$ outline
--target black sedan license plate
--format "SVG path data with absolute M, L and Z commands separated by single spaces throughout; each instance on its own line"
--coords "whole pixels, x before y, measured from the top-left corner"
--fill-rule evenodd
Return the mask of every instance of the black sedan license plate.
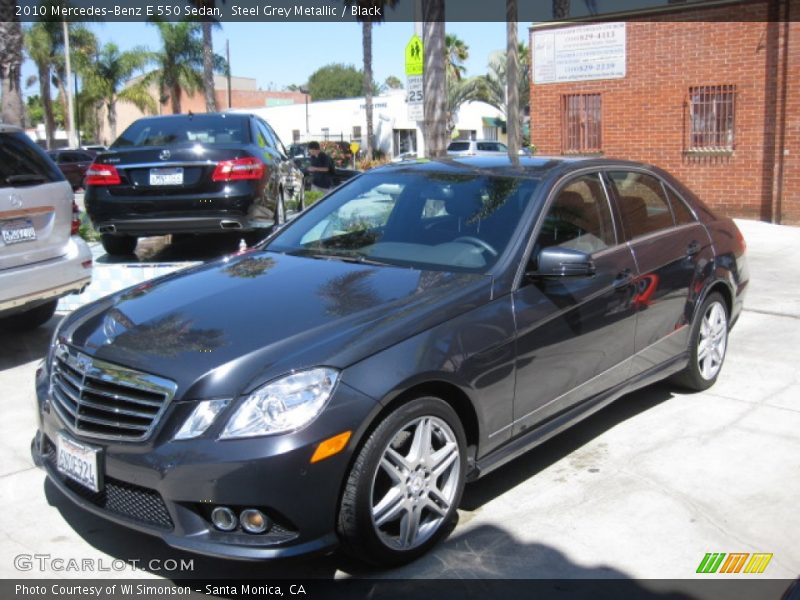
M 3 241 L 7 245 L 36 240 L 36 231 L 30 219 L 20 219 L 2 223 L 0 229 Z
M 156 168 L 150 169 L 149 178 L 149 182 L 151 186 L 178 185 L 183 185 L 184 175 L 183 168 L 177 167 L 175 168 Z
M 58 433 L 56 446 L 57 458 L 57 470 L 67 477 L 96 492 L 101 490 L 101 480 L 99 472 L 99 454 L 101 449 L 80 443 L 61 433 Z

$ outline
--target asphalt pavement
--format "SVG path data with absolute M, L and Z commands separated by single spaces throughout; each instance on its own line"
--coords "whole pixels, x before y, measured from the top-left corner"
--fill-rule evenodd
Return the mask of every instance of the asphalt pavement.
M 348 576 L 450 578 L 602 578 L 673 579 L 693 578 L 706 552 L 773 553 L 764 575 L 730 575 L 730 577 L 796 578 L 800 570 L 800 510 L 800 280 L 800 229 L 740 220 L 747 244 L 752 277 L 745 310 L 730 336 L 729 353 L 718 383 L 707 392 L 688 394 L 662 382 L 627 396 L 575 427 L 465 489 L 458 525 L 448 539 L 423 559 L 389 572 L 371 572 L 339 555 L 265 563 L 225 561 L 176 552 L 155 538 L 128 530 L 76 509 L 33 465 L 28 448 L 35 429 L 33 378 L 59 317 L 32 334 L 3 334 L 0 346 L 0 387 L 4 412 L 1 427 L 0 510 L 0 578 L 155 577 L 306 577 L 339 578 Z M 97 559 L 92 565 L 124 565 L 119 569 L 88 573 L 56 570 L 51 563 L 26 570 L 18 557 L 44 553 L 56 558 Z M 191 560 L 193 568 L 177 571 L 165 569 L 166 559 Z M 120 268 L 99 260 L 97 268 Z

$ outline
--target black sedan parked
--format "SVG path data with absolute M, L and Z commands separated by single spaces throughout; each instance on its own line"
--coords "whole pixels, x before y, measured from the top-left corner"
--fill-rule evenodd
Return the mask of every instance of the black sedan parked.
M 87 171 L 85 205 L 94 226 L 102 235 L 103 246 L 109 254 L 131 254 L 135 248 L 139 236 L 179 233 L 210 233 L 263 230 L 283 221 L 285 213 L 284 199 L 293 192 L 284 188 L 285 182 L 294 181 L 293 172 L 295 168 L 279 138 L 268 124 L 257 116 L 243 114 L 188 114 L 141 118 L 128 127 L 106 152 L 100 155 Z
M 385 566 L 417 558 L 450 530 L 465 483 L 488 473 L 630 391 L 669 376 L 688 388 L 701 391 L 715 383 L 725 357 L 729 330 L 739 315 L 748 278 L 743 237 L 730 219 L 719 217 L 669 174 L 642 164 L 609 160 L 521 159 L 519 165 L 493 157 L 391 165 L 353 178 L 253 249 L 124 291 L 77 310 L 62 321 L 37 381 L 39 428 L 33 443 L 33 456 L 60 490 L 84 509 L 163 539 L 170 545 L 205 554 L 244 558 L 270 558 L 330 549 L 338 543 L 359 558 Z

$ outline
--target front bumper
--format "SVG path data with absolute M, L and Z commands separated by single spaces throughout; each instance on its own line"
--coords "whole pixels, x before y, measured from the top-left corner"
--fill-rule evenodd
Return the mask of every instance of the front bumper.
M 52 483 L 74 503 L 95 514 L 125 526 L 162 538 L 169 546 L 211 556 L 255 560 L 324 552 L 338 544 L 335 530 L 340 494 L 359 435 L 377 405 L 373 400 L 341 383 L 322 415 L 304 430 L 291 434 L 236 440 L 216 440 L 216 423 L 209 429 L 209 437 L 178 441 L 170 439 L 194 406 L 193 402 L 173 402 L 164 415 L 152 439 L 145 442 L 114 442 L 73 435 L 49 404 L 47 377 L 43 369 L 37 380 L 40 425 L 32 444 L 33 461 L 45 470 Z M 101 448 L 100 468 L 105 485 L 99 494 L 64 477 L 56 468 L 54 440 L 60 431 L 83 443 Z M 274 526 L 264 534 L 254 535 L 238 530 L 228 533 L 216 530 L 208 518 L 214 506 L 227 506 L 238 512 L 246 508 L 259 508 L 272 519 Z M 319 442 L 348 429 L 354 433 L 346 450 L 325 460 L 310 465 L 310 459 Z M 217 421 L 224 421 L 229 413 L 225 411 Z
M 32 308 L 45 301 L 82 291 L 91 281 L 92 254 L 87 244 L 80 237 L 74 236 L 68 240 L 60 257 L 33 264 L 27 264 L 14 268 L 5 270 L 0 273 L 0 316 L 6 316 Z

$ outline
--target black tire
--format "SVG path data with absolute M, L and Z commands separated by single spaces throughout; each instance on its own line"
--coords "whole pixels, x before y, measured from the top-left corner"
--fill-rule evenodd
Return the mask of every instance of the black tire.
M 107 254 L 114 256 L 119 255 L 129 255 L 133 254 L 138 242 L 138 238 L 134 236 L 105 234 L 102 234 L 101 241 L 103 247 Z
M 457 509 L 464 487 L 466 468 L 466 440 L 462 424 L 450 405 L 436 397 L 420 397 L 400 406 L 381 421 L 360 448 L 348 475 L 341 500 L 337 527 L 344 551 L 358 560 L 382 567 L 396 566 L 412 561 L 426 552 L 451 531 L 457 521 Z M 423 465 L 417 464 L 413 470 L 401 471 L 398 466 L 394 483 L 381 465 L 390 445 L 399 454 L 410 448 L 410 454 L 403 456 L 406 460 L 414 453 L 412 445 L 414 436 L 410 429 L 416 424 L 415 432 L 426 422 L 430 424 L 427 460 L 422 459 Z M 379 526 L 373 518 L 373 496 L 386 500 L 391 490 L 399 501 L 387 504 L 402 506 L 398 511 L 386 510 L 398 515 Z M 412 520 L 413 511 L 418 512 L 415 539 L 405 548 L 394 547 L 388 539 L 392 528 L 398 529 L 398 543 L 403 544 L 404 519 Z M 439 502 L 437 514 L 428 506 L 435 497 L 428 491 L 431 484 L 443 495 L 452 498 L 448 506 Z M 455 449 L 457 456 L 441 460 L 442 472 L 436 476 L 432 459 L 437 451 L 449 457 Z M 380 488 L 388 481 L 388 489 Z
M 693 391 L 703 391 L 714 385 L 721 371 L 726 353 L 729 327 L 729 316 L 726 302 L 720 293 L 712 292 L 705 300 L 697 312 L 692 327 L 689 340 L 689 362 L 684 370 L 673 376 L 672 381 L 680 386 Z M 699 355 L 709 344 L 708 339 L 721 340 L 721 347 L 718 342 L 714 348 L 719 356 L 719 361 L 708 358 L 708 350 L 703 358 Z M 723 319 L 724 324 L 715 318 L 715 322 L 719 323 L 719 330 L 717 335 L 709 335 L 705 328 L 712 314 Z M 711 360 L 711 365 L 706 364 L 707 360 Z
M 26 331 L 34 329 L 44 324 L 52 318 L 57 307 L 58 299 L 54 299 L 24 312 L 7 317 L 0 320 L 0 328 L 10 331 Z

